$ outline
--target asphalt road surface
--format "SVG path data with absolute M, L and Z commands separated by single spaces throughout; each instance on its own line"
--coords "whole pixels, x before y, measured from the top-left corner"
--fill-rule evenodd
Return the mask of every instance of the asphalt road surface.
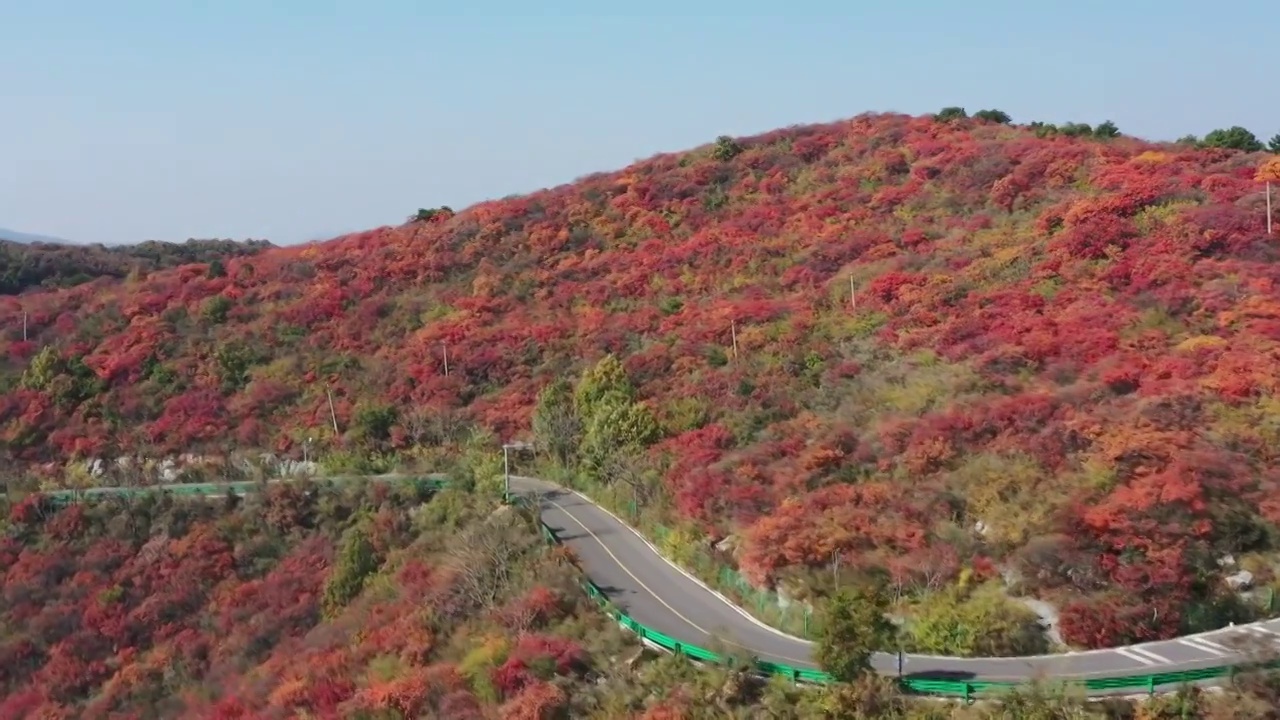
M 717 638 L 723 643 L 737 646 L 763 660 L 814 669 L 813 643 L 769 628 L 670 563 L 624 522 L 578 493 L 530 477 L 512 477 L 512 492 L 528 497 L 541 495 L 543 520 L 576 552 L 586 572 L 620 609 L 640 623 L 672 637 L 706 648 Z M 1014 681 L 1143 675 L 1225 665 L 1243 659 L 1247 647 L 1267 646 L 1280 648 L 1280 618 L 1175 639 L 1104 650 L 1011 658 L 960 658 L 906 654 L 903 676 L 958 680 Z M 897 656 L 879 653 L 872 661 L 878 672 L 897 674 Z

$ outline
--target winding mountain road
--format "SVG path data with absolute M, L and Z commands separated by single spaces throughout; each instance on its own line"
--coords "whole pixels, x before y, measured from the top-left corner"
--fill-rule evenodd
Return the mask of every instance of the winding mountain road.
M 713 647 L 717 640 L 763 660 L 804 669 L 816 669 L 813 643 L 769 627 L 662 556 L 655 547 L 622 520 L 578 492 L 531 477 L 511 476 L 511 493 L 540 504 L 541 518 L 575 552 L 587 574 L 617 607 L 639 623 L 678 640 L 705 648 Z M 963 681 L 1075 680 L 1172 672 L 1235 664 L 1249 659 L 1245 648 L 1280 648 L 1280 618 L 1173 639 L 1104 650 L 1006 658 L 967 658 L 906 654 L 902 672 L 905 677 Z M 179 489 L 184 486 L 96 488 L 76 494 L 82 496 L 133 494 L 143 490 Z M 879 652 L 873 659 L 874 669 L 885 674 L 898 674 L 898 656 Z M 392 480 L 408 476 L 391 474 L 368 477 L 372 480 Z M 50 491 L 45 494 L 70 500 L 69 491 Z M 238 483 L 238 491 L 251 491 L 253 483 Z M 1107 690 L 1090 693 L 1105 696 Z
M 641 623 L 663 633 L 703 647 L 711 646 L 713 636 L 765 660 L 803 668 L 814 668 L 813 643 L 770 628 L 662 557 L 650 543 L 623 521 L 579 493 L 533 478 L 512 476 L 512 492 L 534 500 L 540 496 L 542 519 L 578 556 L 586 572 L 620 609 Z M 1078 679 L 1151 674 L 1225 665 L 1245 659 L 1240 646 L 1261 642 L 1280 648 L 1280 618 L 1175 639 L 1111 649 L 1061 654 L 1006 658 L 959 658 L 911 654 L 904 655 L 903 676 L 969 681 L 1024 681 L 1034 679 Z M 897 656 L 881 652 L 873 658 L 873 666 L 884 674 L 897 674 Z

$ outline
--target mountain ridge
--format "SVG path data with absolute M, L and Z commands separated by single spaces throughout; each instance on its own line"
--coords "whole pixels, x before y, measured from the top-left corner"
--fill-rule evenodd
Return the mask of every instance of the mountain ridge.
M 50 236 L 21 232 L 0 227 L 0 240 L 24 244 L 43 243 L 63 245 L 74 245 L 74 242 L 67 240 Z

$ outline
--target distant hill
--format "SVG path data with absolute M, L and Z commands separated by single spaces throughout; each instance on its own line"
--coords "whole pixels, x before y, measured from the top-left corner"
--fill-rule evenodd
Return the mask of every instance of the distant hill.
M 13 295 L 36 287 L 69 287 L 104 277 L 123 278 L 134 272 L 147 272 L 192 263 L 202 263 L 255 254 L 274 245 L 264 240 L 237 241 L 218 239 L 193 239 L 181 244 L 153 241 L 132 245 L 107 247 L 100 244 L 82 245 L 40 240 L 0 240 L 0 295 Z M 30 239 L 38 236 L 24 235 Z
M 35 243 L 68 244 L 74 244 L 70 241 L 59 238 L 15 231 L 5 228 L 0 228 L 0 240 L 26 244 Z

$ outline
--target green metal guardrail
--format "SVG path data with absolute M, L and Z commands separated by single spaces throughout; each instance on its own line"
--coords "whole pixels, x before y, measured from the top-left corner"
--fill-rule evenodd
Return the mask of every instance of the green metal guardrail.
M 1240 670 L 1235 666 L 1218 666 L 1185 671 L 1069 681 L 1062 682 L 1063 687 L 1081 688 L 1087 691 L 1131 691 L 1152 694 L 1160 687 L 1230 677 Z M 694 644 L 683 642 L 645 626 L 616 608 L 610 606 L 607 594 L 587 578 L 584 587 L 589 597 L 593 598 L 623 626 L 645 640 L 668 651 L 686 656 L 698 662 L 718 664 L 731 664 L 732 660 Z M 899 679 L 903 691 L 923 695 L 957 697 L 971 703 L 977 695 L 992 695 L 1013 690 L 1026 684 L 1018 682 L 962 681 L 908 677 Z M 827 672 L 758 660 L 754 663 L 761 674 L 786 677 L 794 682 L 825 684 L 835 681 Z M 540 521 L 543 534 L 548 542 L 558 544 L 560 540 L 552 527 Z M 1265 665 L 1269 667 L 1280 667 L 1279 661 Z M 517 503 L 527 506 L 521 499 Z
M 41 494 L 59 503 L 74 502 L 78 500 L 115 495 L 135 496 L 151 493 L 169 493 L 178 497 L 197 497 L 220 496 L 232 493 L 243 495 L 257 490 L 263 483 L 255 481 L 235 481 L 219 483 L 179 483 L 133 487 L 70 489 L 43 491 Z M 371 476 L 367 479 L 373 482 L 393 482 L 416 485 L 422 489 L 438 490 L 448 485 L 446 480 L 422 476 L 385 477 Z M 321 480 L 333 481 L 348 478 L 322 478 Z
M 1240 667 L 1227 665 L 1175 672 L 1063 681 L 1061 686 L 1089 691 L 1128 691 L 1154 694 L 1157 688 L 1231 677 L 1240 671 Z M 131 488 L 99 488 L 47 491 L 42 494 L 61 503 L 113 495 L 135 496 L 154 491 L 168 492 L 180 497 L 220 496 L 232 492 L 243 494 L 259 489 L 261 483 L 250 481 L 221 483 L 172 484 Z M 649 643 L 699 662 L 731 665 L 732 660 L 697 645 L 681 641 L 645 626 L 611 605 L 605 593 L 590 578 L 584 581 L 584 591 L 624 627 Z M 903 691 L 921 695 L 957 697 L 971 703 L 976 696 L 1007 692 L 1025 684 L 1017 682 L 962 681 L 906 677 L 899 680 Z M 786 677 L 795 682 L 827 684 L 834 680 L 827 672 L 756 660 L 756 668 L 761 674 Z M 449 484 L 445 479 L 410 476 L 395 481 L 418 484 L 423 490 L 441 490 Z M 549 543 L 557 544 L 561 542 L 553 528 L 539 520 L 543 536 Z M 508 502 L 531 509 L 524 498 L 508 498 Z M 1260 666 L 1268 668 L 1280 668 L 1280 660 Z M 393 478 L 373 478 L 378 481 L 391 481 Z

